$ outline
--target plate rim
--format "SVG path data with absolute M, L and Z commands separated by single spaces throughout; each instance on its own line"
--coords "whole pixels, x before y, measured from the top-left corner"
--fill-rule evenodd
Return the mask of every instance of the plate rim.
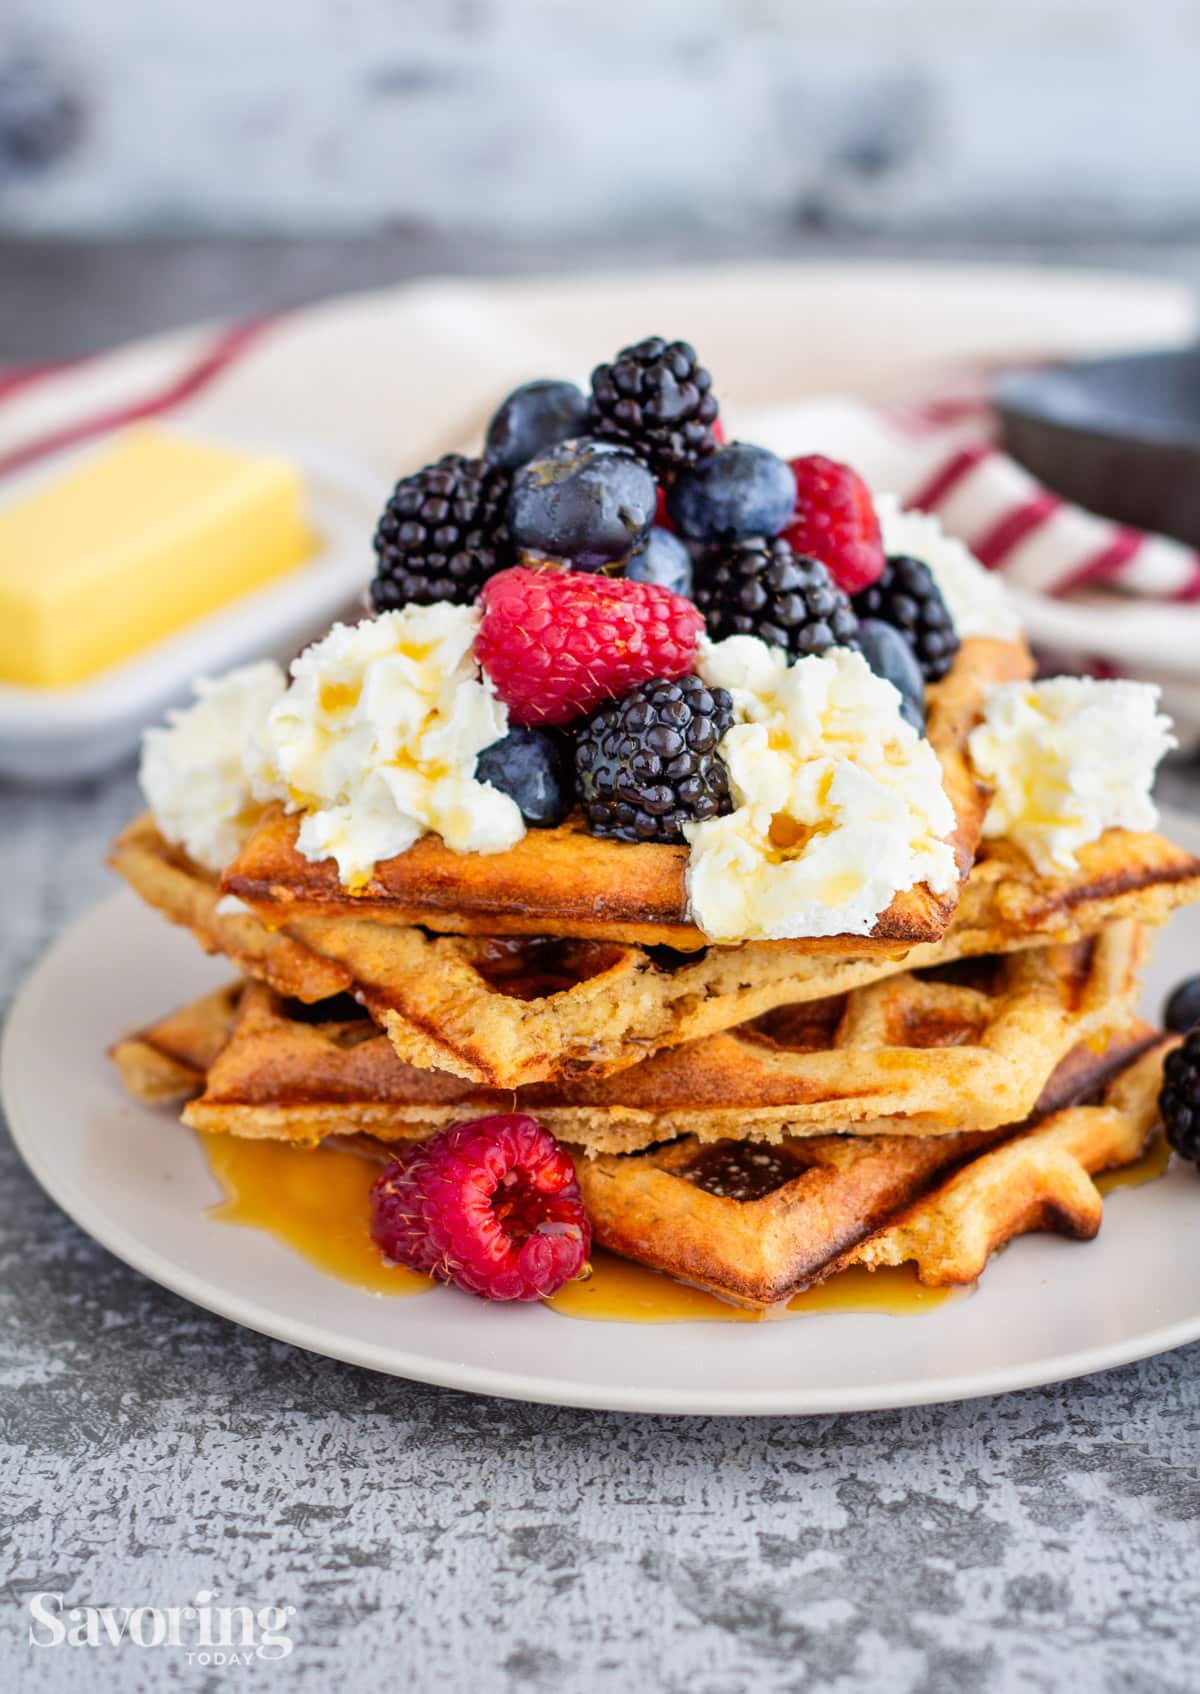
M 284 1314 L 252 1297 L 233 1295 L 148 1245 L 97 1206 L 42 1151 L 44 1139 L 26 1119 L 15 1081 L 19 1057 L 31 1033 L 36 991 L 82 928 L 118 906 L 138 904 L 131 891 L 120 888 L 86 909 L 56 936 L 21 982 L 8 1012 L 0 1046 L 0 1093 L 14 1146 L 30 1175 L 77 1227 L 123 1263 L 170 1292 L 230 1322 L 307 1351 L 380 1374 L 468 1392 L 533 1403 L 615 1412 L 669 1416 L 819 1416 L 968 1401 L 1076 1379 L 1167 1352 L 1200 1338 L 1200 1302 L 1192 1317 L 1141 1331 L 1129 1338 L 1084 1348 L 1036 1361 L 950 1376 L 905 1378 L 858 1386 L 731 1390 L 720 1387 L 678 1390 L 612 1382 L 601 1386 L 463 1361 L 447 1362 L 402 1347 L 341 1339 L 327 1328 Z M 1198 834 L 1200 819 L 1163 807 L 1159 825 L 1168 833 Z

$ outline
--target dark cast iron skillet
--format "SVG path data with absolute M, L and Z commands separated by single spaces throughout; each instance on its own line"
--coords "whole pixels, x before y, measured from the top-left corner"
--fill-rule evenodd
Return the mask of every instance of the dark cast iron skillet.
M 1200 345 L 1184 349 L 1119 356 L 1011 372 L 1000 378 L 993 392 L 1004 449 L 1055 493 L 1101 515 L 1200 547 Z

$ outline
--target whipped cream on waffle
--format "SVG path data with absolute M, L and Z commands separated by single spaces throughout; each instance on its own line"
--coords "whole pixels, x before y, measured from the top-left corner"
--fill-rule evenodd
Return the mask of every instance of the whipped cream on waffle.
M 859 653 L 839 648 L 789 665 L 787 654 L 752 637 L 739 636 L 717 643 L 702 641 L 697 669 L 707 684 L 730 690 L 737 719 L 720 744 L 735 806 L 731 814 L 689 826 L 688 892 L 694 921 L 713 940 L 731 941 L 868 934 L 894 897 L 920 883 L 947 894 L 958 880 L 954 852 L 945 839 L 957 823 L 934 751 L 901 716 L 898 691 L 873 673 Z
M 339 624 L 292 662 L 290 688 L 271 708 L 248 754 L 254 793 L 259 800 L 278 798 L 303 815 L 298 837 L 298 850 L 311 861 L 335 858 L 342 881 L 350 886 L 368 880 L 376 863 L 402 853 L 426 832 L 438 832 L 453 851 L 500 852 L 512 847 L 526 832 L 520 809 L 509 796 L 474 777 L 477 754 L 508 732 L 508 713 L 474 659 L 474 643 L 480 615 L 476 607 L 445 604 L 413 605 L 350 625 Z
M 1024 850 L 1040 873 L 1078 869 L 1076 851 L 1112 826 L 1139 831 L 1154 829 L 1158 816 L 1151 795 L 1157 764 L 1176 743 L 1169 719 L 1157 712 L 1159 689 L 1146 683 L 1058 676 L 1042 682 L 1003 684 L 989 695 L 983 722 L 972 731 L 968 745 L 975 770 L 995 791 L 982 829 L 986 837 L 1006 836 Z
M 910 555 L 925 563 L 937 584 L 960 638 L 972 636 L 1014 641 L 1021 635 L 1021 624 L 1001 578 L 986 569 L 960 540 L 946 533 L 937 517 L 921 511 L 904 509 L 893 494 L 880 494 L 873 499 L 886 555 Z
M 194 683 L 195 704 L 168 712 L 168 726 L 148 729 L 143 738 L 140 777 L 141 788 L 159 826 L 169 840 L 183 846 L 197 864 L 218 872 L 233 859 L 262 813 L 254 800 L 245 761 L 246 746 L 284 691 L 287 679 L 278 664 L 265 660 L 240 667 L 217 679 L 203 678 Z

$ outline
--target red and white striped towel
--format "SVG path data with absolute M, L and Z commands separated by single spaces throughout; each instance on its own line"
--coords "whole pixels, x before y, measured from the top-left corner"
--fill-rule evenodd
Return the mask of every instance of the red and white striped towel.
M 808 441 L 827 415 L 843 454 L 877 486 L 887 486 L 905 504 L 931 513 L 988 568 L 1002 572 L 1009 585 L 1030 595 L 1065 597 L 1098 586 L 1172 603 L 1200 601 L 1200 554 L 1176 540 L 1121 525 L 1056 497 L 996 444 L 994 415 L 981 388 L 954 388 L 912 406 L 880 409 L 832 404 L 828 413 L 819 405 L 777 409 L 757 422 L 778 451 L 785 440 L 804 438 L 806 444 L 790 451 L 809 451 Z
M 848 385 L 869 377 L 829 318 L 838 309 L 861 326 L 866 308 L 852 286 L 809 268 L 780 286 L 778 277 L 670 278 L 536 290 L 444 282 L 337 301 L 274 318 L 187 330 L 72 364 L 0 374 L 0 499 L 7 473 L 35 469 L 65 448 L 96 440 L 129 422 L 167 416 L 193 430 L 287 441 L 303 434 L 331 445 L 384 478 L 478 437 L 495 397 L 536 373 L 586 371 L 597 351 L 680 302 L 686 327 L 721 372 L 724 393 L 786 394 L 788 373 L 774 371 L 778 344 L 746 344 L 744 312 L 731 321 L 727 298 L 762 291 L 764 317 L 804 325 L 806 289 L 820 303 L 827 336 L 805 356 L 814 380 L 845 362 Z M 1175 541 L 1117 525 L 1055 498 L 997 448 L 983 378 L 976 375 L 903 407 L 811 398 L 749 414 L 725 404 L 729 433 L 765 442 L 787 455 L 818 450 L 851 462 L 876 486 L 930 512 L 1006 580 L 1034 640 L 1097 665 L 1164 681 L 1170 707 L 1200 727 L 1200 557 Z M 1075 287 L 1058 302 L 1042 282 L 1025 297 L 1004 345 L 995 310 L 974 310 L 969 282 L 920 283 L 926 341 L 911 354 L 944 371 L 951 339 L 959 351 L 973 335 L 983 357 L 1011 360 L 1019 346 L 1119 345 L 1123 334 L 1166 335 L 1182 312 L 1175 302 L 1145 303 L 1140 333 L 1121 298 L 1100 291 L 1083 314 Z M 883 303 L 901 299 L 902 280 L 881 276 L 870 283 Z M 871 348 L 871 378 L 891 344 L 885 337 Z

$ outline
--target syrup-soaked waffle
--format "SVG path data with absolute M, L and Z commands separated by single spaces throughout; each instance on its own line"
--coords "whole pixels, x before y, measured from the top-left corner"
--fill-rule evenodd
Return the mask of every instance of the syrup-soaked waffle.
M 666 1047 L 694 1041 L 762 1016 L 778 1007 L 841 994 L 908 969 L 1086 936 L 1121 918 L 1161 924 L 1175 906 L 1200 897 L 1200 862 L 1159 836 L 1112 831 L 1082 850 L 1076 874 L 1040 877 L 1021 854 L 1003 843 L 988 843 L 966 884 L 954 923 L 944 939 L 894 957 L 822 958 L 774 944 L 715 947 L 694 955 L 614 943 L 520 937 L 432 936 L 421 929 L 354 919 L 283 919 L 283 928 L 269 933 L 252 913 L 220 894 L 216 881 L 164 841 L 148 815 L 131 824 L 114 846 L 111 862 L 140 895 L 172 921 L 188 926 L 207 950 L 224 952 L 247 973 L 265 979 L 284 996 L 313 1002 L 351 988 L 388 1033 L 401 1059 L 420 1067 L 437 1068 L 487 1086 L 506 1088 L 581 1075 L 604 1076 Z
M 704 935 L 689 921 L 685 887 L 686 847 L 625 843 L 589 836 L 578 817 L 555 829 L 530 831 L 514 848 L 501 854 L 455 854 L 437 836 L 426 836 L 401 855 L 377 865 L 369 883 L 352 893 L 342 886 L 333 860 L 310 864 L 295 848 L 298 820 L 277 810 L 269 813 L 223 878 L 224 890 L 251 904 L 271 925 L 299 917 L 363 918 L 451 933 L 548 935 L 695 951 L 707 945 Z M 928 690 L 926 733 L 942 765 L 944 785 L 958 821 L 952 838 L 962 879 L 975 859 L 987 797 L 970 768 L 965 746 L 992 685 L 1032 674 L 1025 644 L 972 638 L 963 641 L 949 676 Z M 868 936 L 823 937 L 787 943 L 797 952 L 837 956 L 885 952 L 941 938 L 952 918 L 958 891 L 938 897 L 925 884 L 897 895 Z
M 209 1068 L 204 1092 L 185 1109 L 185 1120 L 197 1128 L 268 1138 L 316 1140 L 333 1133 L 371 1133 L 383 1139 L 421 1137 L 458 1119 L 519 1108 L 535 1113 L 557 1137 L 596 1152 L 634 1150 L 687 1133 L 705 1141 L 734 1137 L 771 1141 L 826 1132 L 936 1136 L 1020 1120 L 1034 1107 L 1048 1079 L 1069 1052 L 1087 1042 L 1100 1051 L 1131 1015 L 1141 949 L 1137 925 L 1114 925 L 1093 941 L 1026 952 L 968 967 L 968 980 L 945 980 L 964 966 L 916 978 L 908 973 L 839 998 L 773 1013 L 751 1025 L 662 1053 L 615 1075 L 528 1086 L 515 1092 L 481 1088 L 445 1073 L 408 1067 L 351 999 L 308 1007 L 281 1000 L 261 984 L 248 985 L 226 1044 Z
M 770 1148 L 735 1140 L 704 1145 L 691 1136 L 640 1154 L 577 1160 L 580 1185 L 597 1244 L 745 1307 L 770 1308 L 853 1264 L 873 1269 L 912 1263 L 921 1282 L 931 1285 L 969 1284 L 979 1277 L 993 1252 L 1020 1233 L 1050 1229 L 1085 1240 L 1097 1234 L 1104 1206 L 1091 1175 L 1136 1160 L 1156 1122 L 1162 1060 L 1172 1042 L 1156 1041 L 1146 1026 L 1134 1026 L 1120 1044 L 1132 1061 L 1111 1078 L 1098 1104 L 1067 1106 L 1040 1117 L 1027 1128 L 935 1138 L 834 1136 L 786 1141 Z

